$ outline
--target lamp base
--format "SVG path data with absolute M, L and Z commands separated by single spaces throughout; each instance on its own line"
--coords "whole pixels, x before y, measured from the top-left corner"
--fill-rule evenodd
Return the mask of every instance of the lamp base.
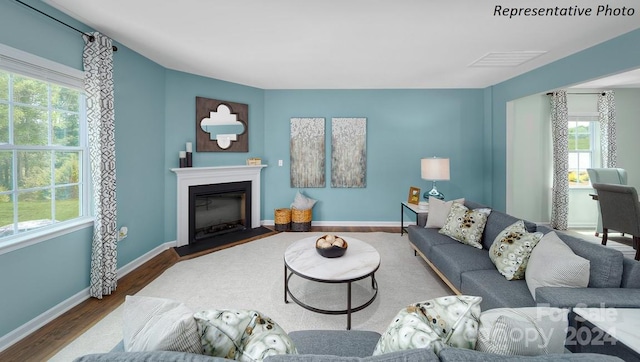
M 440 200 L 444 200 L 445 196 L 440 192 L 436 189 L 435 183 L 434 181 L 432 189 L 428 192 L 425 192 L 423 196 L 425 200 L 427 200 L 428 202 L 429 197 L 433 197 L 438 199 Z

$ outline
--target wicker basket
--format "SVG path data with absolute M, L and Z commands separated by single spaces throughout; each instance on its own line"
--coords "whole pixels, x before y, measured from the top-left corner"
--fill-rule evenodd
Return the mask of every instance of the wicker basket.
M 291 221 L 292 219 L 291 228 L 292 231 L 311 231 L 312 209 L 307 209 L 303 210 L 297 209 L 292 209 L 291 212 Z
M 291 226 L 291 210 L 287 208 L 280 208 L 275 210 L 275 218 L 274 216 L 275 221 L 274 223 L 275 227 L 274 227 L 276 231 L 289 231 Z

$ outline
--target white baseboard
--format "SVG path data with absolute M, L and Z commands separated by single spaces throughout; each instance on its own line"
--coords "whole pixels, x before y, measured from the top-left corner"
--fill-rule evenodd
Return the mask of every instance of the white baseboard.
M 56 318 L 88 299 L 91 296 L 88 287 L 50 309 L 0 338 L 0 353 L 8 348 L 52 321 Z M 176 241 L 164 243 L 117 270 L 118 279 L 120 279 L 143 264 L 164 251 L 172 247 L 176 246 Z

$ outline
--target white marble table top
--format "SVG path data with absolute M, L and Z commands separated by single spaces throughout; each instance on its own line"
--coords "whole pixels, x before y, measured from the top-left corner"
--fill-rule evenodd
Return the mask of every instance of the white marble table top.
M 597 327 L 635 351 L 640 353 L 640 308 L 573 308 L 574 312 L 590 322 Z
M 299 240 L 291 244 L 286 250 L 284 256 L 284 260 L 289 269 L 301 275 L 318 280 L 339 282 L 340 281 L 352 280 L 368 276 L 378 268 L 380 264 L 380 256 L 377 250 L 368 244 L 358 239 L 350 237 L 342 237 L 347 241 L 348 246 L 347 250 L 343 256 L 335 258 L 326 258 L 319 255 L 315 248 L 315 241 L 323 235 L 318 235 Z

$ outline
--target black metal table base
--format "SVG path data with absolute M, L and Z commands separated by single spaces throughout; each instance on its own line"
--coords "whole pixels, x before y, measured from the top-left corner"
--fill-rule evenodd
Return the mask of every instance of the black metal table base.
M 317 279 L 302 275 L 291 270 L 290 270 L 285 263 L 284 272 L 284 302 L 288 304 L 288 297 L 297 304 L 306 309 L 318 313 L 332 315 L 338 315 L 347 314 L 347 330 L 351 330 L 351 314 L 367 307 L 373 303 L 377 296 L 378 290 L 378 286 L 375 277 L 375 270 L 372 272 L 360 278 L 346 280 L 332 281 Z M 294 274 L 302 278 L 313 281 L 322 283 L 341 284 L 347 283 L 347 308 L 340 310 L 332 310 L 322 309 L 308 305 L 295 297 L 289 288 L 289 281 Z M 368 301 L 361 305 L 354 307 L 352 305 L 352 283 L 359 280 L 367 278 L 367 277 L 371 277 L 371 285 L 374 292 L 372 297 Z

